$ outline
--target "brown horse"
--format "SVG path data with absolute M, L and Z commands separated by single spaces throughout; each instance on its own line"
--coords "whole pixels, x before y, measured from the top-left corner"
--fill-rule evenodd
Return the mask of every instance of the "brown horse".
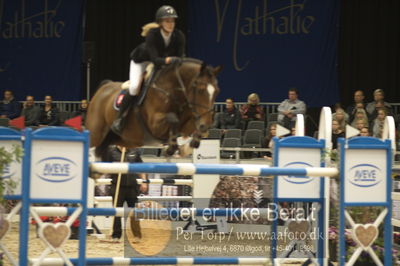
M 93 97 L 88 110 L 86 121 L 86 128 L 91 132 L 90 136 L 91 146 L 96 148 L 96 156 L 103 156 L 108 144 L 116 144 L 131 148 L 162 143 L 169 143 L 166 155 L 172 155 L 177 149 L 176 137 L 180 134 L 186 136 L 193 134 L 193 138 L 190 147 L 198 147 L 201 136 L 205 134 L 212 122 L 214 101 L 219 91 L 216 76 L 222 68 L 219 66 L 215 68 L 208 66 L 196 59 L 185 58 L 180 65 L 170 65 L 163 68 L 158 72 L 148 90 L 144 100 L 141 105 L 131 109 L 127 117 L 128 121 L 120 137 L 116 135 L 109 129 L 118 112 L 113 108 L 114 101 L 121 89 L 121 82 L 109 82 L 101 86 Z

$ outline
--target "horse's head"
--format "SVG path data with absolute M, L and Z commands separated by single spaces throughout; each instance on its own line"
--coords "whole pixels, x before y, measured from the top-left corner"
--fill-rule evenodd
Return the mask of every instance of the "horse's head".
M 207 65 L 203 63 L 200 68 L 199 72 L 192 81 L 189 87 L 186 91 L 186 96 L 193 113 L 195 119 L 196 129 L 202 134 L 206 133 L 209 127 L 213 121 L 213 112 L 215 99 L 219 92 L 218 82 L 216 77 L 221 70 L 222 70 L 222 66 L 212 67 Z

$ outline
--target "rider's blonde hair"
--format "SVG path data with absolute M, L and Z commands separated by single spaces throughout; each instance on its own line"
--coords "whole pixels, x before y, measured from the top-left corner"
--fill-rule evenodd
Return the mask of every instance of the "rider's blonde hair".
M 159 26 L 159 24 L 154 22 L 150 22 L 152 23 L 148 23 L 143 26 L 142 27 L 142 31 L 141 35 L 142 37 L 146 37 L 149 30 L 154 28 L 158 28 Z

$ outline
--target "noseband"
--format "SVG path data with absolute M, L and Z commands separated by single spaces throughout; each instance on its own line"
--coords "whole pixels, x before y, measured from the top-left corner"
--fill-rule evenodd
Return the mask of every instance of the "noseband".
M 214 111 L 214 107 L 213 106 L 210 108 L 207 106 L 196 102 L 196 97 L 200 88 L 200 86 L 206 85 L 207 87 L 208 83 L 203 82 L 199 82 L 198 79 L 200 75 L 201 72 L 198 72 L 195 77 L 192 81 L 189 86 L 189 90 L 193 92 L 193 99 L 191 102 L 188 97 L 188 92 L 182 80 L 181 74 L 179 73 L 179 69 L 177 65 L 175 68 L 175 74 L 179 83 L 180 88 L 179 89 L 183 91 L 186 99 L 186 101 L 185 105 L 186 105 L 190 108 L 195 119 L 196 123 L 204 116 Z M 201 114 L 196 110 L 196 106 L 197 107 L 208 109 L 207 111 Z

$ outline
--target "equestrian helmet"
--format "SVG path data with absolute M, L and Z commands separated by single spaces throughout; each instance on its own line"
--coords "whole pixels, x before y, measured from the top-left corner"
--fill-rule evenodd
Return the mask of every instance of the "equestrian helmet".
M 156 20 L 158 23 L 161 19 L 168 18 L 178 18 L 177 12 L 176 11 L 173 7 L 168 5 L 164 5 L 159 8 L 156 13 Z

